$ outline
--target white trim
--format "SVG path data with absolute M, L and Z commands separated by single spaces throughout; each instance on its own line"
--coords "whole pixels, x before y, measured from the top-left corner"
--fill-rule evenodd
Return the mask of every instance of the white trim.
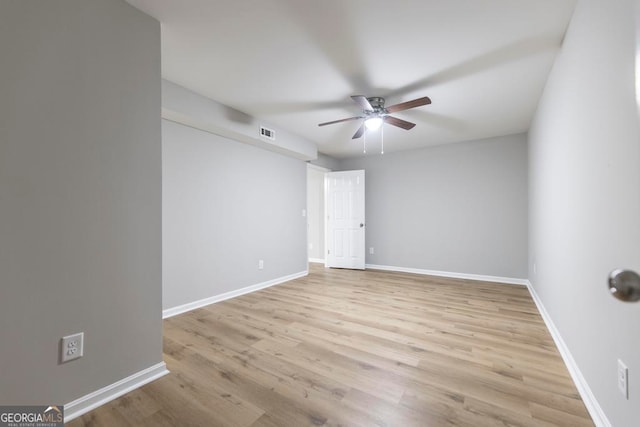
M 420 269 L 403 267 L 369 264 L 365 264 L 367 269 L 374 269 L 388 271 L 392 271 L 409 273 L 442 277 L 491 282 L 527 286 L 528 280 L 524 279 L 504 277 L 483 275 L 449 272 L 443 271 Z
M 324 264 L 325 263 L 325 259 L 319 258 L 310 258 L 309 257 L 308 262 L 313 263 L 320 263 Z
M 603 410 L 597 401 L 586 380 L 582 374 L 571 353 L 542 302 L 529 280 L 527 280 L 527 287 L 557 347 L 583 401 L 596 426 L 601 427 L 611 427 L 612 425 L 607 418 Z
M 307 270 L 278 278 L 242 288 L 188 303 L 163 310 L 162 317 L 165 319 L 171 317 L 199 308 L 215 303 L 256 291 L 292 280 L 309 275 Z
M 65 423 L 74 419 L 100 406 L 125 394 L 157 379 L 169 373 L 164 362 L 159 363 L 127 377 L 117 382 L 90 393 L 64 405 L 64 413 Z

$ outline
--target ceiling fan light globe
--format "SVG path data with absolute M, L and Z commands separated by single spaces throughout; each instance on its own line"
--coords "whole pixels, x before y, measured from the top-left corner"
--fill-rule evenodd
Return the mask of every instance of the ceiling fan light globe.
M 379 129 L 382 124 L 383 120 L 381 117 L 372 117 L 374 118 L 370 118 L 365 121 L 365 124 L 368 130 L 372 130 L 373 131 Z

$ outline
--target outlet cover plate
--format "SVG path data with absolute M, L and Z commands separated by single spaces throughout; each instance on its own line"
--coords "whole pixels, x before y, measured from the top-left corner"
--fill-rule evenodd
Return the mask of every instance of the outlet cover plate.
M 63 337 L 61 340 L 60 355 L 60 359 L 61 363 L 64 363 L 73 360 L 77 359 L 83 356 L 83 352 L 84 332 L 79 333 Z

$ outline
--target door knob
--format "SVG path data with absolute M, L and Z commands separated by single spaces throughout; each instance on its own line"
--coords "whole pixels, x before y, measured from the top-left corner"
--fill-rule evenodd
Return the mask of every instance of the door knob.
M 363 228 L 364 227 L 364 223 L 360 223 L 360 228 Z
M 611 294 L 615 297 L 626 302 L 635 302 L 640 301 L 640 276 L 635 271 L 629 270 L 618 269 L 613 271 L 609 275 L 608 284 Z

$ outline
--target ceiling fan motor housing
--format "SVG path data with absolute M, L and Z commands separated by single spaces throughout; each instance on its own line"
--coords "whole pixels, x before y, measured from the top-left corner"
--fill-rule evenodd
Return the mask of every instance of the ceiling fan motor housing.
M 380 113 L 384 112 L 384 109 L 385 99 L 381 97 L 369 97 L 371 98 L 367 98 L 367 99 L 374 110 L 375 113 Z

